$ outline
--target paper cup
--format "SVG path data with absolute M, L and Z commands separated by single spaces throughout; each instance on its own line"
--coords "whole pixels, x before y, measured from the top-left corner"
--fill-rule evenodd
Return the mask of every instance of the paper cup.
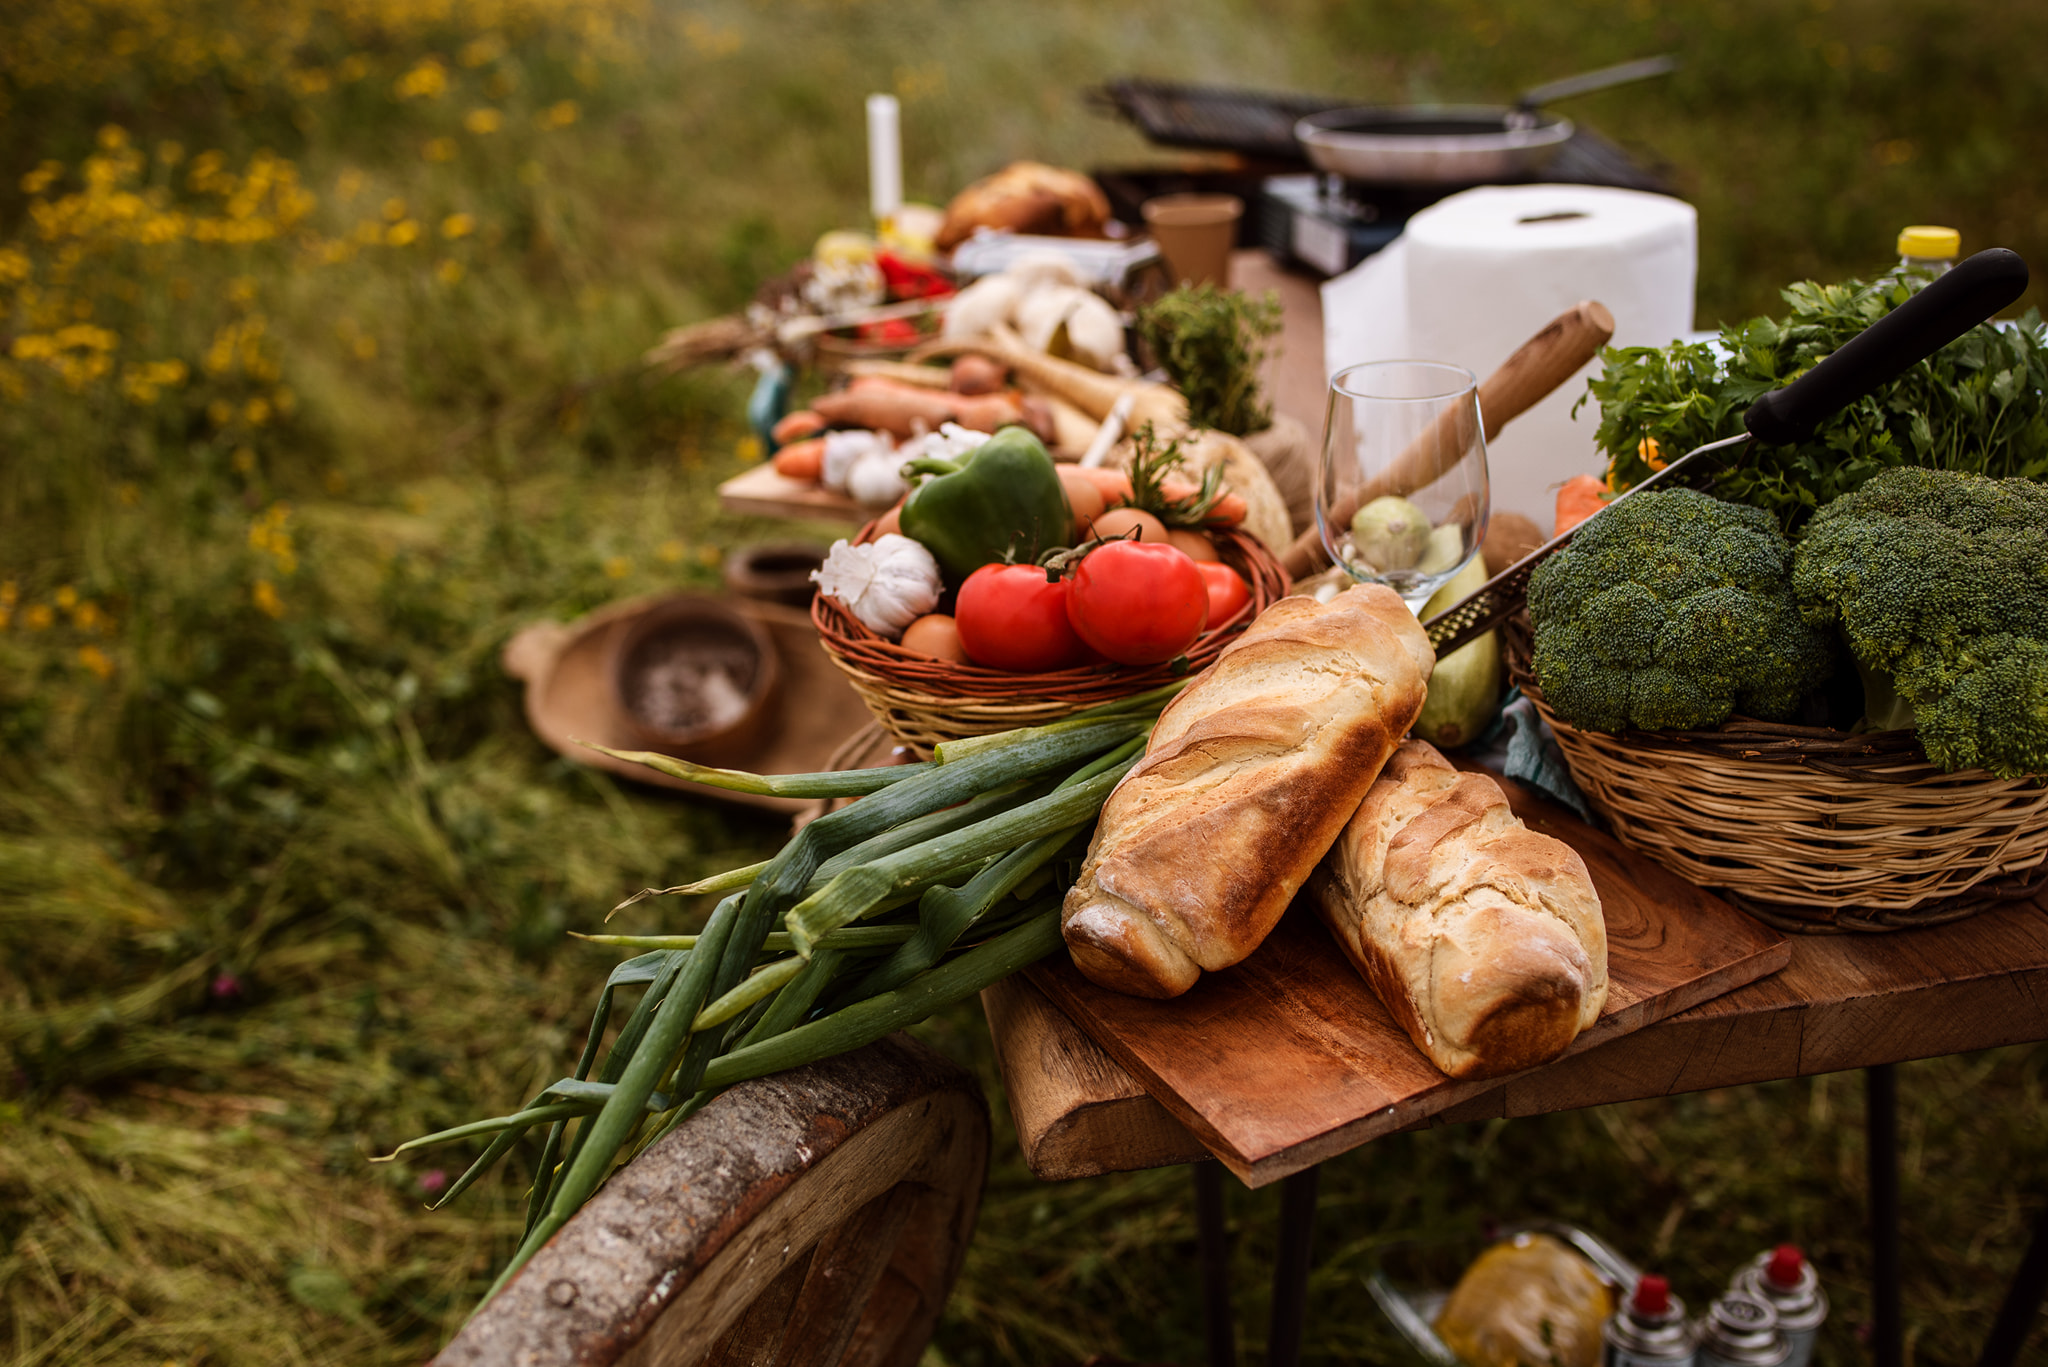
M 1243 201 L 1236 196 L 1217 194 L 1175 194 L 1147 200 L 1140 210 L 1176 284 L 1213 284 L 1221 288 L 1228 288 L 1228 256 L 1236 240 L 1237 223 L 1243 212 Z

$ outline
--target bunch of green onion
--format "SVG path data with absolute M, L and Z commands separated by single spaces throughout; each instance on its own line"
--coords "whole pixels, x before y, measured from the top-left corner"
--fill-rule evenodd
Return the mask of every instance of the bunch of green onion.
M 932 761 L 830 773 L 766 777 L 698 766 L 651 754 L 607 751 L 688 780 L 745 792 L 794 797 L 861 799 L 806 824 L 773 859 L 665 892 L 725 895 L 697 935 L 585 937 L 642 952 L 620 964 L 606 980 L 575 1072 L 538 1093 L 522 1110 L 409 1141 L 389 1157 L 432 1145 L 490 1135 L 486 1149 L 440 1199 L 451 1200 L 482 1176 L 531 1129 L 546 1126 L 523 1239 L 492 1293 L 553 1236 L 614 1170 L 735 1083 L 849 1052 L 971 995 L 1059 947 L 1060 866 L 1082 854 L 1104 799 L 1140 756 L 1161 708 L 1183 685 L 1178 683 L 1045 725 L 940 744 Z M 647 987 L 598 1064 L 619 988 Z

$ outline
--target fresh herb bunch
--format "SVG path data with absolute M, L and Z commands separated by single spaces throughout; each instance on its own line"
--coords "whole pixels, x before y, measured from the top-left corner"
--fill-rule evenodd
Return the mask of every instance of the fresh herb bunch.
M 1242 437 L 1272 425 L 1272 412 L 1260 389 L 1257 368 L 1267 353 L 1265 343 L 1280 330 L 1282 309 L 1277 293 L 1258 298 L 1206 284 L 1177 288 L 1140 312 L 1139 333 L 1187 401 L 1191 424 Z
M 1168 528 L 1201 529 L 1223 497 L 1221 465 L 1213 465 L 1200 476 L 1199 483 L 1172 477 L 1185 469 L 1182 439 L 1159 437 L 1149 421 L 1133 434 L 1134 455 L 1128 472 L 1132 491 L 1125 504 L 1156 516 Z
M 1767 510 L 1790 532 L 1817 509 L 1890 467 L 1921 466 L 1999 477 L 2048 478 L 2048 337 L 2038 311 L 2030 311 L 2015 328 L 1981 325 L 1909 370 L 1895 383 L 1844 408 L 1806 441 L 1792 446 L 1753 446 L 1741 468 L 1723 478 L 1715 494 Z M 1623 491 L 1696 446 L 1741 432 L 1744 411 L 1762 395 L 1785 386 L 1910 297 L 1926 281 L 1910 276 L 1875 282 L 1798 283 L 1782 292 L 1791 312 L 1781 319 L 1759 318 L 1722 330 L 1718 343 L 1607 349 L 1602 374 L 1590 382 L 1588 396 L 1601 406 L 1597 442 L 1609 459 L 1609 487 Z

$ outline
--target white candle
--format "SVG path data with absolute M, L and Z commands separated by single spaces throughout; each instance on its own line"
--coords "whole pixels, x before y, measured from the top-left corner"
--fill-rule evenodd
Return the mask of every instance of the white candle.
M 871 213 L 878 224 L 885 224 L 896 215 L 902 204 L 902 171 L 898 99 L 890 94 L 873 94 L 866 98 Z

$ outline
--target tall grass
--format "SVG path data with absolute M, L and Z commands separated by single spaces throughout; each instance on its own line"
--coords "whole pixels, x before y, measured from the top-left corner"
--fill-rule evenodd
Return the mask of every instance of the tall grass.
M 602 956 L 564 939 L 627 892 L 760 857 L 780 839 L 773 822 L 626 788 L 556 759 L 529 736 L 496 654 L 518 624 L 662 586 L 713 587 L 721 549 L 766 527 L 718 513 L 711 489 L 746 458 L 738 376 L 649 381 L 635 362 L 662 328 L 737 307 L 826 228 L 859 222 L 865 197 L 859 96 L 886 87 L 904 99 L 908 189 L 932 201 L 1016 155 L 1094 166 L 1152 155 L 1078 98 L 1096 80 L 1128 72 L 1385 99 L 1503 98 L 1524 84 L 1655 50 L 1688 62 L 1669 81 L 1587 97 L 1571 113 L 1658 155 L 1702 211 L 1701 321 L 1766 310 L 1785 280 L 1870 270 L 1902 222 L 1934 220 L 2048 261 L 2048 200 L 2038 183 L 2048 99 L 2031 66 L 2048 18 L 2026 7 L 1962 14 L 1933 0 L 1627 5 L 1599 12 L 1480 0 L 1083 5 L 646 3 L 642 0 L 48 0 L 0 19 L 0 1072 L 0 1349 L 11 1364 L 418 1362 L 452 1331 L 517 1239 L 522 1169 L 430 1214 L 443 1169 L 363 1160 L 560 1076 Z M 1780 1233 L 1812 1243 L 1838 1290 L 1837 1357 L 1865 1312 L 1856 1088 L 1830 1079 L 1384 1141 L 1330 1169 L 1310 1354 L 1364 1360 L 1386 1349 L 1356 1279 L 1383 1240 L 1530 1212 L 1579 1216 L 1677 1270 L 1684 1293 Z M 1003 1140 L 976 1249 L 933 1353 L 963 1367 L 1109 1354 L 1192 1360 L 1200 1350 L 1185 1174 L 1165 1172 L 1050 1188 L 1033 1180 Z M 2039 1049 L 1917 1066 L 1905 1072 L 1916 1360 L 1966 1361 L 2040 1195 Z M 1273 1194 L 1234 1196 L 1246 1344 L 1256 1341 Z M 979 1020 L 961 1011 L 928 1032 L 994 1081 Z M 676 931 L 703 910 L 646 903 L 618 928 Z

